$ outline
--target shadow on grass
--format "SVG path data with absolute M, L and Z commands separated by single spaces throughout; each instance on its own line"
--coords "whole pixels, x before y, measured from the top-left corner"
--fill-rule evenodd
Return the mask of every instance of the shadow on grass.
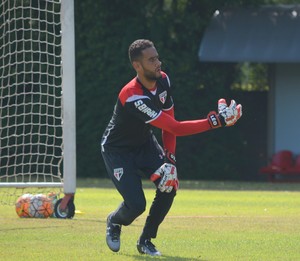
M 22 226 L 18 227 L 18 226 L 11 228 L 0 228 L 1 233 L 2 232 L 13 231 L 23 231 L 21 230 L 25 231 L 27 230 L 30 231 L 37 230 L 37 231 L 45 229 L 46 230 L 52 229 L 55 228 L 60 228 L 63 226 L 53 226 L 49 227 L 49 225 L 41 226 L 35 227 L 31 226 L 27 227 Z
M 180 189 L 211 190 L 227 190 L 248 191 L 246 190 L 253 191 L 300 191 L 299 183 L 284 183 L 256 182 L 229 181 L 211 181 L 189 180 L 180 180 Z M 98 188 L 114 188 L 114 186 L 111 181 L 112 180 L 106 179 L 87 178 L 85 179 L 81 178 L 77 180 L 77 187 Z M 147 180 L 143 180 L 143 188 L 151 188 L 155 189 L 155 188 L 152 182 Z
M 205 260 L 200 258 L 202 257 L 192 258 L 187 258 L 175 256 L 167 255 L 163 255 L 159 257 L 155 257 L 155 260 L 173 261 L 197 261 L 195 260 L 203 261 L 207 261 Z M 154 257 L 143 255 L 125 255 L 131 258 L 133 260 L 154 260 Z

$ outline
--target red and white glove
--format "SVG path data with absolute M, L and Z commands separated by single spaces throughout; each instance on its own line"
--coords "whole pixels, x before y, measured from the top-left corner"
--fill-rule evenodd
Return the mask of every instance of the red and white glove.
M 173 189 L 177 190 L 179 186 L 179 182 L 177 176 L 177 170 L 175 164 L 176 164 L 176 160 L 175 156 L 167 151 L 165 153 L 165 160 L 166 162 L 151 175 L 151 180 L 154 181 L 158 179 L 160 179 L 160 181 L 158 185 L 158 189 L 162 192 L 170 193 Z
M 218 111 L 220 116 L 222 116 L 226 125 L 226 126 L 230 126 L 234 125 L 237 121 L 242 115 L 242 105 L 240 104 L 237 105 L 235 101 L 236 100 L 231 100 L 231 102 L 229 106 L 228 107 L 225 99 L 220 99 L 218 102 Z
M 224 126 L 233 126 L 242 115 L 242 105 L 240 104 L 236 104 L 235 100 L 231 100 L 231 102 L 229 106 L 228 107 L 225 99 L 219 99 L 218 104 L 218 114 L 214 111 L 210 112 L 207 117 L 208 120 L 212 128 L 216 128 Z
M 153 175 L 159 176 L 161 179 L 158 185 L 158 189 L 162 192 L 170 193 L 174 187 L 175 190 L 177 190 L 178 186 L 177 171 L 176 167 L 172 164 L 168 163 L 164 163 Z

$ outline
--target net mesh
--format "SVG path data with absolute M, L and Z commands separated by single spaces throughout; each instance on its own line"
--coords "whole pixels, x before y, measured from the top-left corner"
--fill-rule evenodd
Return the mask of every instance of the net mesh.
M 0 136 L 0 183 L 37 182 L 61 182 L 62 156 L 62 116 L 61 39 L 60 0 L 2 0 L 0 4 Z M 7 203 L 5 198 L 0 195 L 1 203 Z

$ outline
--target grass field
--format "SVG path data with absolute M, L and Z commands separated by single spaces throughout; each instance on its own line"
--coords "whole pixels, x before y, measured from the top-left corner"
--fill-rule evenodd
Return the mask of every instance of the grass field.
M 181 182 L 181 187 L 176 197 L 174 204 L 169 214 L 160 228 L 158 238 L 153 241 L 164 256 L 154 259 L 176 261 L 199 260 L 242 260 L 277 261 L 291 260 L 295 261 L 300 260 L 300 189 L 299 184 L 278 184 L 256 183 L 226 182 Z M 76 209 L 81 211 L 72 220 L 50 219 L 22 219 L 17 216 L 13 206 L 0 206 L 0 260 L 4 261 L 9 260 L 54 260 L 58 261 L 97 260 L 105 261 L 114 260 L 126 261 L 131 260 L 154 260 L 137 252 L 135 244 L 144 224 L 147 212 L 142 215 L 131 225 L 127 227 L 123 227 L 121 239 L 121 249 L 119 253 L 113 253 L 107 247 L 105 241 L 106 217 L 108 213 L 115 209 L 122 199 L 107 180 L 79 180 L 75 200 Z M 147 211 L 154 195 L 152 184 L 146 182 L 145 189 L 148 202 Z

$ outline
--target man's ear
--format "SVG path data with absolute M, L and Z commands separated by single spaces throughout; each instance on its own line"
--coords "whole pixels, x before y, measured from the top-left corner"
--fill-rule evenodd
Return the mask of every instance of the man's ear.
M 141 66 L 139 62 L 137 61 L 133 61 L 132 64 L 133 68 L 137 71 L 141 68 Z

